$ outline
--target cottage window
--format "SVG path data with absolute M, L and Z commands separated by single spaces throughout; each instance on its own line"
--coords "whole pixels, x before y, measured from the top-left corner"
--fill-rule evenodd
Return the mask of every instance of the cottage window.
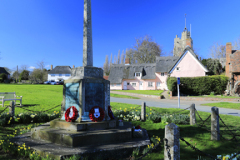
M 180 69 L 180 67 L 177 67 L 176 70 L 179 71 Z
M 136 73 L 135 74 L 136 77 L 140 77 L 140 72 L 138 72 Z
M 65 74 L 66 77 L 70 77 L 70 74 Z
M 148 82 L 148 87 L 153 87 L 153 82 Z
M 59 77 L 63 76 L 61 75 L 63 74 L 59 74 Z
M 132 83 L 132 86 L 135 87 L 136 85 L 136 83 Z
M 112 87 L 114 87 L 114 84 L 111 84 Z
M 157 82 L 157 87 L 160 87 L 160 82 Z
M 121 82 L 120 84 L 116 84 L 116 86 L 121 86 Z
M 51 77 L 55 77 L 55 74 L 51 74 Z
M 161 76 L 164 76 L 164 73 L 162 71 Z

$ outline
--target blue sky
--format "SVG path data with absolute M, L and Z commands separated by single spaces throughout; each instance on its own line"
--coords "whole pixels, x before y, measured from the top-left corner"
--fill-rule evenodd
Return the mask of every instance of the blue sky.
M 102 67 L 105 61 L 106 54 L 110 57 L 111 53 L 117 56 L 119 50 L 125 52 L 126 48 L 134 47 L 135 42 L 135 38 L 143 37 L 147 34 L 151 36 L 153 40 L 162 46 L 163 52 L 169 53 L 173 48 L 173 43 L 176 35 L 180 36 L 185 26 L 185 20 L 184 15 L 187 14 L 187 27 L 189 31 L 191 23 L 191 34 L 193 41 L 193 45 L 197 50 L 198 54 L 203 58 L 209 58 L 209 47 L 216 42 L 223 44 L 228 42 L 232 42 L 240 36 L 240 28 L 239 11 L 240 1 L 223 1 L 219 0 L 215 1 L 204 0 L 198 1 L 183 0 L 179 1 L 175 0 L 92 0 L 92 22 L 93 56 L 93 66 L 98 67 Z M 0 0 L 0 67 L 7 67 L 11 69 L 16 69 L 16 66 L 27 65 L 32 68 L 37 67 L 36 62 L 44 61 L 46 65 L 46 69 L 50 69 L 50 64 L 54 67 L 58 65 L 63 65 L 79 67 L 82 66 L 83 38 L 83 0 Z

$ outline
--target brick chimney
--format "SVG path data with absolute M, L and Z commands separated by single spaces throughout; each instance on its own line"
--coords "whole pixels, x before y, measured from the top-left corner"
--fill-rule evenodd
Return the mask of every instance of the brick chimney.
M 231 75 L 231 61 L 230 56 L 232 53 L 232 46 L 231 42 L 227 42 L 229 43 L 226 43 L 226 60 L 225 75 L 228 76 L 230 79 Z
M 186 46 L 188 46 L 192 48 L 192 43 L 190 38 L 187 38 L 186 41 Z
M 75 66 L 74 64 L 72 68 L 75 68 Z
M 53 68 L 53 65 L 51 65 L 51 69 L 50 70 L 54 69 Z
M 125 65 L 130 65 L 130 58 L 126 57 L 125 60 Z

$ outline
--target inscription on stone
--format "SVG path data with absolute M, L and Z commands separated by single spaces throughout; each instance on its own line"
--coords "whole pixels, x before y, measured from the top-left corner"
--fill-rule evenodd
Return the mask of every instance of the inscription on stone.
M 85 83 L 85 112 L 89 112 L 90 111 L 92 107 L 97 106 L 101 107 L 104 111 L 105 110 L 104 107 L 104 84 L 102 83 Z
M 66 104 L 65 105 L 65 110 L 66 110 L 71 106 L 75 106 L 79 112 L 79 105 L 80 107 L 79 100 L 79 83 L 67 83 L 66 85 L 65 100 Z

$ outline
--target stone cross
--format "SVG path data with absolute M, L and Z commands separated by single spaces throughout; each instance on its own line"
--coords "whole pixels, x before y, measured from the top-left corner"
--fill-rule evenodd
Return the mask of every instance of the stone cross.
M 83 41 L 83 66 L 93 66 L 93 57 L 92 40 L 92 31 L 91 14 L 91 0 L 84 0 L 84 19 L 83 26 L 84 24 Z

